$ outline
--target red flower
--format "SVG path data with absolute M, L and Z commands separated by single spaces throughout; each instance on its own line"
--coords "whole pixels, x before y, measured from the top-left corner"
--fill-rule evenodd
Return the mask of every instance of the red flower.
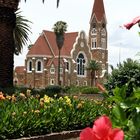
M 129 30 L 134 24 L 135 26 L 135 24 L 140 22 L 140 16 L 139 16 L 135 18 L 130 22 L 124 25 L 124 27 L 127 27 L 125 28 Z
M 85 128 L 80 134 L 80 140 L 124 140 L 124 134 L 122 130 L 117 128 L 113 129 L 112 126 L 112 124 L 109 118 L 110 117 L 108 117 L 104 115 L 105 116 L 102 116 L 94 122 L 93 128 L 88 128 L 90 127 Z

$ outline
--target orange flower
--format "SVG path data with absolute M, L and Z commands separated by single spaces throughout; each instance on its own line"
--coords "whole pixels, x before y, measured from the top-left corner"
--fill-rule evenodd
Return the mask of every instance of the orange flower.
M 5 98 L 2 92 L 0 92 L 0 100 L 4 100 Z

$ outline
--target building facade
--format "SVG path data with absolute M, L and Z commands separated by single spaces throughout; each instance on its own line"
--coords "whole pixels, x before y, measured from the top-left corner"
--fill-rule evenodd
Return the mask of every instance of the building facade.
M 97 61 L 101 64 L 101 70 L 95 75 L 99 83 L 104 79 L 104 73 L 108 71 L 108 61 L 107 38 L 107 32 L 106 23 L 107 25 L 106 17 L 103 0 L 95 0 L 93 6 L 91 15 L 89 32 L 88 37 L 84 31 L 76 32 L 65 33 L 65 37 L 64 44 L 61 50 L 60 71 L 60 77 L 61 85 L 65 86 L 76 85 L 82 86 L 83 85 L 90 85 L 91 79 L 89 71 L 86 70 L 86 67 L 89 61 L 93 59 Z M 43 30 L 39 37 L 38 37 L 36 41 L 29 50 L 26 56 L 25 62 L 25 66 L 19 66 L 15 68 L 15 73 L 14 80 L 15 84 L 20 85 L 24 85 L 36 88 L 43 88 L 49 85 L 58 85 L 58 49 L 55 38 L 55 33 L 47 30 Z

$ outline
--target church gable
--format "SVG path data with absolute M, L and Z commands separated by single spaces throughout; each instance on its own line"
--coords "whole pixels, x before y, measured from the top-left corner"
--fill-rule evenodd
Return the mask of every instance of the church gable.
M 27 54 L 27 57 L 32 56 L 52 56 L 53 55 L 50 49 L 49 45 L 46 40 L 43 34 L 41 34 L 33 45 L 29 50 Z
M 90 50 L 87 43 L 87 39 L 86 35 L 84 31 L 81 31 L 76 39 L 76 41 L 74 45 L 72 50 L 71 51 L 71 55 L 74 60 L 76 60 L 77 55 L 78 57 L 79 52 L 84 52 L 82 53 L 86 54 L 87 59 L 91 59 L 91 55 Z

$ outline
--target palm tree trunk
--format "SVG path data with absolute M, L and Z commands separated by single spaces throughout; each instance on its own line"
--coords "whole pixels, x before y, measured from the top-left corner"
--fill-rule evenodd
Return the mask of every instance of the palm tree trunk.
M 95 86 L 96 82 L 95 75 L 95 71 L 91 71 L 91 86 Z
M 5 7 L 0 7 L 0 87 L 5 88 L 14 86 L 13 85 L 13 75 L 14 57 L 14 44 L 13 31 L 15 26 L 16 20 L 16 16 L 14 12 L 14 9 L 9 8 Z

